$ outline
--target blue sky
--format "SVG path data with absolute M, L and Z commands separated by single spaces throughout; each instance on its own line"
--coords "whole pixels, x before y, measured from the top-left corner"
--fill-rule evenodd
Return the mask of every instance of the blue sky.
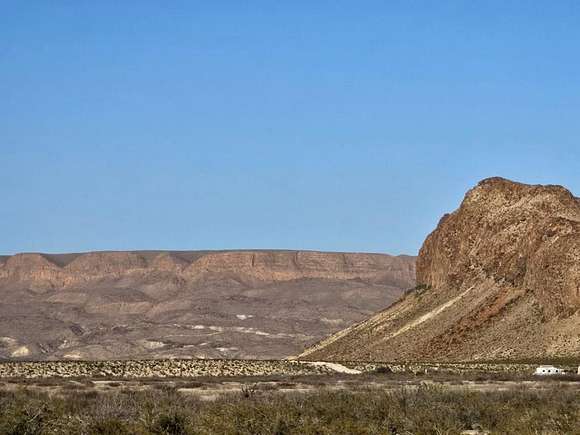
M 264 1 L 0 1 L 0 252 L 42 251 L 55 252 L 119 249 L 190 249 L 279 248 L 382 252 L 415 254 L 442 214 L 456 208 L 466 190 L 483 178 L 498 175 L 524 182 L 562 184 L 580 195 L 580 3 L 576 1 L 307 1 L 280 2 Z

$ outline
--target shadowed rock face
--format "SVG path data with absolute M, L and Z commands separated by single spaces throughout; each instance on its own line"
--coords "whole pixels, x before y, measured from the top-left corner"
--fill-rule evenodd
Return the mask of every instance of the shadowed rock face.
M 417 289 L 388 309 L 356 327 L 339 333 L 306 352 L 304 358 L 367 359 L 398 360 L 402 359 L 449 360 L 532 358 L 547 356 L 580 356 L 580 200 L 561 186 L 532 186 L 492 177 L 482 181 L 468 193 L 458 210 L 442 218 L 436 230 L 428 236 L 417 258 Z
M 329 253 L 303 251 L 191 251 L 185 252 L 143 251 L 139 252 L 100 252 L 81 254 L 20 254 L 0 257 L 0 358 L 52 359 L 56 358 L 81 359 L 164 357 L 279 358 L 296 353 L 306 345 L 379 310 L 396 300 L 404 290 L 414 285 L 415 257 L 372 254 Z

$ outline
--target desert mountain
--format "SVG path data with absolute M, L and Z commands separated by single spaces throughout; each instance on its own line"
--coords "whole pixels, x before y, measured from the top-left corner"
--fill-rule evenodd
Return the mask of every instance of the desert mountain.
M 414 286 L 415 257 L 373 254 L 328 253 L 305 251 L 211 251 L 181 252 L 147 251 L 143 252 L 105 252 L 53 255 L 34 253 L 0 257 L 0 358 L 59 359 L 158 358 L 185 357 L 220 358 L 279 358 L 291 355 L 327 335 L 365 318 L 396 300 L 404 290 Z
M 459 209 L 441 219 L 436 229 L 424 242 L 417 261 L 417 287 L 398 302 L 370 319 L 340 332 L 314 346 L 300 356 L 305 359 L 348 360 L 482 360 L 580 356 L 580 200 L 561 186 L 535 186 L 516 183 L 500 178 L 485 179 L 467 193 Z

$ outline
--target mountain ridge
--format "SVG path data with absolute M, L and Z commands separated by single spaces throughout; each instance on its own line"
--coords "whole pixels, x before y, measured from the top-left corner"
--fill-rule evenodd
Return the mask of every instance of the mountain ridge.
M 405 289 L 414 285 L 414 257 L 382 254 L 328 253 L 316 251 L 262 250 L 201 251 L 156 251 L 107 251 L 72 254 L 24 253 L 0 257 L 0 358 L 73 359 L 207 357 L 216 358 L 282 358 L 296 352 L 307 343 L 364 317 L 396 300 Z

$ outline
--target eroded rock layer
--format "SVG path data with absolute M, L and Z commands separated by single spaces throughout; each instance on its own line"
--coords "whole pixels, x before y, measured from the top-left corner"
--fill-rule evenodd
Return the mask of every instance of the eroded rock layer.
M 374 254 L 328 253 L 305 251 L 253 251 L 129 252 L 105 252 L 54 255 L 31 253 L 0 257 L 0 358 L 49 359 L 170 358 L 176 357 L 281 358 L 297 352 L 306 345 L 367 316 L 397 299 L 403 290 L 414 286 L 415 257 Z
M 301 357 L 309 359 L 413 360 L 466 360 L 533 359 L 548 357 L 580 357 L 580 200 L 561 186 L 535 186 L 512 182 L 501 178 L 485 179 L 467 193 L 459 209 L 441 219 L 437 228 L 425 241 L 417 261 L 417 288 L 397 303 L 367 321 L 338 333 L 306 351 Z

